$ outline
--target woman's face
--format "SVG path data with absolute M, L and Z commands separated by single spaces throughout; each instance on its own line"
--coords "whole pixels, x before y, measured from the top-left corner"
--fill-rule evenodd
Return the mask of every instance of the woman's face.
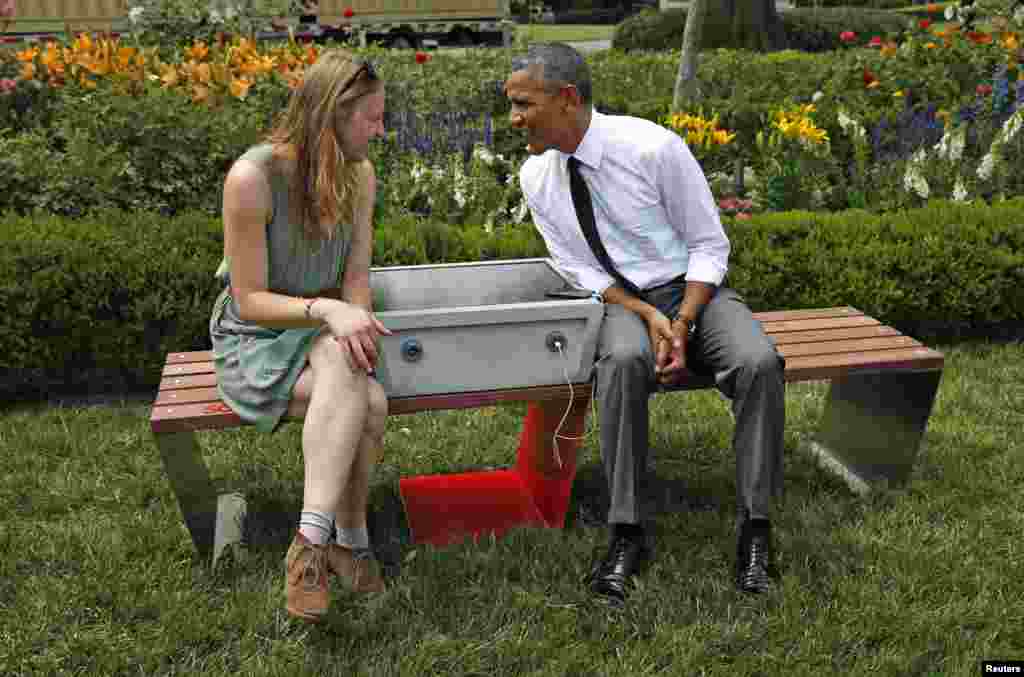
M 338 135 L 343 153 L 348 160 L 359 161 L 367 158 L 369 143 L 373 138 L 383 136 L 385 131 L 383 121 L 385 106 L 385 94 L 383 89 L 361 97 L 356 103 L 351 114 L 347 121 L 338 116 Z

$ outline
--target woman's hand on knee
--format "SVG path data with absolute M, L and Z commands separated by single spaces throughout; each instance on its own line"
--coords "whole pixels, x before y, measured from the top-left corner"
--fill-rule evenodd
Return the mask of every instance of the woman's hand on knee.
M 374 369 L 378 358 L 376 343 L 380 335 L 389 335 L 393 333 L 388 329 L 370 312 L 359 306 L 340 301 L 334 301 L 321 311 L 321 318 L 327 325 L 333 336 L 339 343 L 351 368 L 369 372 Z

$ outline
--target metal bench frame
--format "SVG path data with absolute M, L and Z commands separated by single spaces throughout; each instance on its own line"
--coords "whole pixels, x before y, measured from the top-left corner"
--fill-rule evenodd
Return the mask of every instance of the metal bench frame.
M 903 484 L 911 473 L 940 383 L 944 356 L 851 307 L 754 313 L 786 359 L 786 382 L 830 380 L 831 384 L 819 429 L 808 447 L 827 467 L 839 473 L 856 493 L 869 492 L 872 486 Z M 561 529 L 567 510 L 579 441 L 559 440 L 557 460 L 551 438 L 571 399 L 573 406 L 560 431 L 565 438 L 581 436 L 593 390 L 590 383 L 573 384 L 389 399 L 389 414 L 488 406 L 511 402 L 530 402 L 520 437 L 516 465 L 511 469 L 430 478 L 405 478 L 401 482 L 407 515 L 415 539 L 441 545 L 484 532 L 502 533 L 510 527 L 528 524 Z M 243 540 L 246 500 L 238 493 L 218 494 L 193 432 L 200 430 L 234 428 L 246 425 L 219 399 L 210 351 L 169 354 L 151 414 L 151 427 L 168 476 L 194 543 L 201 556 L 216 561 L 227 548 Z M 671 391 L 709 388 L 713 383 L 693 376 Z M 422 492 L 425 479 L 437 494 L 437 501 Z M 483 501 L 496 504 L 493 511 L 473 510 Z

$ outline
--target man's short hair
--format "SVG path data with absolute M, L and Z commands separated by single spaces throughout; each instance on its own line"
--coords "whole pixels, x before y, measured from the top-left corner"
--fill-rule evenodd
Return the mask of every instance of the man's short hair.
M 535 43 L 530 45 L 526 54 L 512 59 L 512 71 L 540 69 L 539 75 L 546 88 L 553 90 L 564 85 L 574 85 L 584 104 L 591 104 L 592 88 L 590 69 L 582 55 L 572 47 L 564 43 L 552 42 L 550 43 Z

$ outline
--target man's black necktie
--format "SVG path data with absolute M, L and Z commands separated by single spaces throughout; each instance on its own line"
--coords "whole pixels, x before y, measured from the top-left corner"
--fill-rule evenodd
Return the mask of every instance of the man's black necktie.
M 623 276 L 619 272 L 611 260 L 598 234 L 590 192 L 579 170 L 580 161 L 575 156 L 569 156 L 568 163 L 571 195 L 575 210 L 583 233 L 592 251 L 602 266 L 621 286 L 632 294 L 642 298 L 642 294 L 639 289 Z

